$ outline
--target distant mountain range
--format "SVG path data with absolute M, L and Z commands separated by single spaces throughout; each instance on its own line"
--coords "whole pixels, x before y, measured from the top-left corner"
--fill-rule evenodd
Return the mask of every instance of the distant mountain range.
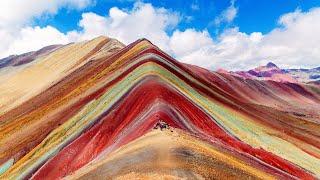
M 269 62 L 264 66 L 260 66 L 256 68 L 248 70 L 249 71 L 229 71 L 220 69 L 219 72 L 226 73 L 245 78 L 246 79 L 251 78 L 249 79 L 266 80 L 270 80 L 280 82 L 302 83 L 313 84 L 319 84 L 320 82 L 320 67 L 309 69 L 281 69 L 275 64 L 271 62 Z

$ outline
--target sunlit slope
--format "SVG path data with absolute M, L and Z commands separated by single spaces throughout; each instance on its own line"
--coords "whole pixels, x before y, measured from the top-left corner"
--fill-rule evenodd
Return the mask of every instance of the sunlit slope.
M 62 47 L 44 56 L 41 56 L 37 59 L 23 66 L 10 67 L 10 72 L 5 71 L 4 73 L 0 74 L 0 114 L 2 114 L 22 103 L 46 89 L 50 86 L 56 83 L 69 74 L 97 56 L 101 53 L 105 56 L 112 54 L 112 49 L 114 50 L 115 46 L 122 49 L 123 45 L 115 40 L 109 39 L 105 37 L 99 37 L 92 40 L 79 43 L 71 44 Z M 100 52 L 101 48 L 105 48 L 104 50 Z M 10 76 L 7 75 L 9 72 Z
M 114 178 L 123 179 L 144 178 L 161 179 L 165 178 L 174 179 L 180 179 L 186 177 L 192 179 L 203 178 L 212 179 L 216 178 L 239 179 L 239 178 L 246 179 L 274 179 L 276 176 L 269 175 L 265 172 L 259 170 L 259 167 L 252 167 L 243 160 L 236 157 L 231 153 L 226 151 L 221 151 L 221 149 L 189 135 L 185 134 L 184 131 L 178 131 L 172 129 L 168 130 L 154 130 L 131 142 L 111 153 L 107 155 L 103 155 L 93 162 L 83 167 L 73 174 L 65 178 L 68 179 L 95 179 Z

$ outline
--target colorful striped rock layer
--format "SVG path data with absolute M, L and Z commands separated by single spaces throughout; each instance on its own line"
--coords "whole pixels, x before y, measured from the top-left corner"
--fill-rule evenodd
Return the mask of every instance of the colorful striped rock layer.
M 90 41 L 65 45 L 28 63 L 18 66 L 1 68 L 0 77 L 0 179 L 135 179 L 179 179 L 183 178 L 200 179 L 315 179 L 320 177 L 320 87 L 315 85 L 286 83 L 245 79 L 225 73 L 212 72 L 195 66 L 179 63 L 143 38 L 125 47 L 116 40 L 100 37 Z

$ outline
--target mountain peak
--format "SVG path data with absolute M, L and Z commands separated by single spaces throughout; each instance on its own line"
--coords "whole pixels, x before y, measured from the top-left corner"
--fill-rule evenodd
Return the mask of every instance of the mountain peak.
M 271 62 L 268 62 L 266 66 L 266 67 L 271 68 L 275 68 L 273 67 L 277 68 L 279 67 L 275 64 Z
M 115 39 L 100 37 L 92 40 L 70 44 L 37 58 L 27 66 L 0 71 L 0 121 L 0 179 L 57 179 L 66 178 L 101 179 L 120 178 L 135 179 L 136 177 L 149 178 L 146 174 L 150 172 L 151 177 L 187 178 L 192 179 L 196 178 L 233 177 L 235 173 L 239 179 L 273 178 L 278 179 L 288 179 L 293 177 L 299 179 L 314 179 L 320 176 L 320 168 L 313 165 L 319 163 L 320 148 L 315 146 L 320 143 L 318 136 L 320 125 L 316 123 L 320 116 L 320 102 L 318 86 L 288 83 L 288 77 L 272 64 L 255 69 L 251 73 L 244 71 L 234 75 L 223 69 L 218 73 L 195 66 L 179 62 L 146 39 L 139 39 L 125 47 Z M 303 147 L 313 147 L 303 152 Z

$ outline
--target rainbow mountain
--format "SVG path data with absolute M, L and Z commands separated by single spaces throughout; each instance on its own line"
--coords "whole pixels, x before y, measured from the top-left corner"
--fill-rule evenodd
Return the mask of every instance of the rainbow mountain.
M 146 39 L 141 39 L 126 46 L 113 38 L 99 37 L 89 41 L 54 46 L 19 56 L 8 57 L 5 62 L 24 62 L 22 63 L 4 63 L 0 71 L 0 179 L 183 179 L 320 179 L 320 89 L 318 85 L 243 78 L 229 73 L 214 72 L 198 67 L 178 62 Z

